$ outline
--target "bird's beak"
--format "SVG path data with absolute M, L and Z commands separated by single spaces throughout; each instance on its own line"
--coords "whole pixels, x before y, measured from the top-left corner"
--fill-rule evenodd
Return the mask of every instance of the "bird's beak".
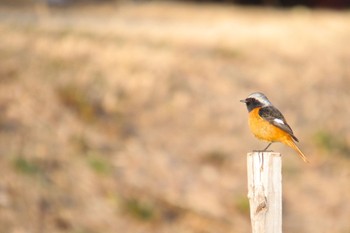
M 244 100 L 240 100 L 240 102 L 245 103 L 247 102 L 246 99 L 242 99 Z

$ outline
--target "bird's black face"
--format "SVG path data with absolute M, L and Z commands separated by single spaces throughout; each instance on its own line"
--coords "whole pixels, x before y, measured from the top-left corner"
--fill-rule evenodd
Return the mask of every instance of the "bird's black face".
M 248 110 L 248 112 L 249 112 L 258 107 L 262 107 L 263 105 L 260 101 L 254 98 L 246 98 L 246 99 L 239 101 L 245 103 Z

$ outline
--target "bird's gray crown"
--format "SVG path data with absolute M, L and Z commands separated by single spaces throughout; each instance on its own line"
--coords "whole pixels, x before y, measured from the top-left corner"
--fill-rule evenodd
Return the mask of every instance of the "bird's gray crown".
M 246 98 L 253 98 L 257 100 L 261 103 L 262 103 L 263 106 L 267 106 L 272 105 L 272 104 L 264 94 L 260 92 L 255 92 L 251 94 Z

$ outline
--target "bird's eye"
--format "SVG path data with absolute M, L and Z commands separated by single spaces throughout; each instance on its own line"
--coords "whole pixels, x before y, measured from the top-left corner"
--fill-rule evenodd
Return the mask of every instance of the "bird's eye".
M 253 99 L 250 98 L 246 99 L 246 103 L 247 105 L 251 105 L 253 101 L 251 100 Z

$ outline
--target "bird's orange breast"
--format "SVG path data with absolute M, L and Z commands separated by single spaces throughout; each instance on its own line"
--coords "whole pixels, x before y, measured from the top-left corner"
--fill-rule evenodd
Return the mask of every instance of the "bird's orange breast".
M 273 125 L 266 120 L 262 118 L 259 114 L 260 107 L 252 110 L 249 114 L 249 126 L 252 132 L 255 136 L 256 137 L 260 139 L 272 142 L 282 142 L 286 140 L 290 140 L 291 136 L 286 132 L 279 128 Z

